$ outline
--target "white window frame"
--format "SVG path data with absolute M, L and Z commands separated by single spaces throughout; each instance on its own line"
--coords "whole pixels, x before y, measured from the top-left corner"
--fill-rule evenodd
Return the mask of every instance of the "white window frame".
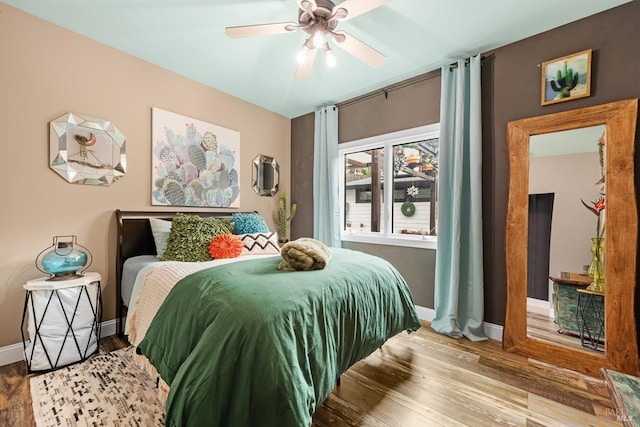
M 352 153 L 377 148 L 384 148 L 385 153 L 384 162 L 384 171 L 393 171 L 393 156 L 387 153 L 393 153 L 393 146 L 403 144 L 440 137 L 440 123 L 394 132 L 339 144 L 339 190 L 341 237 L 342 241 L 389 245 L 432 249 L 436 249 L 437 237 L 429 235 L 422 236 L 395 234 L 391 232 L 392 228 L 391 223 L 393 203 L 385 203 L 383 215 L 384 232 L 366 232 L 341 230 L 344 223 L 345 187 L 345 155 Z M 384 200 L 393 200 L 393 185 L 385 185 L 384 190 Z

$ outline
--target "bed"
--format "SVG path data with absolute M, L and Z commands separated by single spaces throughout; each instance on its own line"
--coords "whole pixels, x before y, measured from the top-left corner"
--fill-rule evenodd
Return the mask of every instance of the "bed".
M 278 254 L 245 256 L 232 260 L 217 260 L 204 263 L 165 263 L 157 267 L 148 266 L 143 280 L 139 278 L 134 307 L 129 307 L 129 338 L 147 365 L 169 388 L 166 404 L 166 426 L 205 425 L 209 426 L 246 425 L 277 426 L 310 426 L 313 412 L 330 394 L 341 374 L 353 364 L 369 355 L 395 334 L 418 329 L 420 325 L 408 287 L 399 273 L 386 261 L 364 253 L 340 248 L 331 248 L 333 257 L 323 270 L 284 272 L 276 269 L 282 259 Z M 154 255 L 155 248 L 148 221 L 151 217 L 172 218 L 172 213 L 127 212 L 117 211 L 118 231 L 118 320 L 127 309 L 127 298 L 121 295 L 121 282 L 124 260 L 140 255 Z

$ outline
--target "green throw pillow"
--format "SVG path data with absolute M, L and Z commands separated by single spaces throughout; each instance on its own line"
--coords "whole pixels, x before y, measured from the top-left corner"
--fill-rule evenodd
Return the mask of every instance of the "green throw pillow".
M 166 249 L 160 259 L 164 261 L 176 261 L 197 262 L 208 261 L 212 259 L 208 250 L 209 243 L 218 235 L 232 232 L 233 227 L 229 221 L 213 218 L 202 217 L 195 215 L 177 214 L 172 221 L 171 231 L 168 239 Z

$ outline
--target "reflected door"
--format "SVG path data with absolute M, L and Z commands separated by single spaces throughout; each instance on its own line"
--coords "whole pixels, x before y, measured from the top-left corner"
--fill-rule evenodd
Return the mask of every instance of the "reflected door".
M 549 273 L 550 251 L 553 206 L 554 198 L 554 193 L 546 193 L 542 194 L 529 194 L 529 224 L 528 247 L 528 265 L 531 266 L 528 270 L 527 291 L 528 298 L 532 298 L 540 300 L 548 301 L 549 297 Z

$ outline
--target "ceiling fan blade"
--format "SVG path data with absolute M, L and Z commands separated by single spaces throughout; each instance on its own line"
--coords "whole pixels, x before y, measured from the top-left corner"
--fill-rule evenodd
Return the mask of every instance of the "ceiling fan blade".
M 334 14 L 336 13 L 336 9 L 345 9 L 347 13 L 346 17 L 342 18 L 338 14 L 337 19 L 344 21 L 348 20 L 365 13 L 378 7 L 382 6 L 392 0 L 346 0 L 339 4 L 334 7 Z
M 318 49 L 310 49 L 307 55 L 307 57 L 304 63 L 298 65 L 295 76 L 295 80 L 306 80 L 309 75 L 315 59 Z
M 334 37 L 337 46 L 351 54 L 357 58 L 373 67 L 379 67 L 384 63 L 386 56 L 376 50 L 358 39 L 342 31 L 338 31 L 334 33 L 339 37 Z
M 233 38 L 238 38 L 286 33 L 298 29 L 299 25 L 295 23 L 285 22 L 287 23 L 278 23 L 254 25 L 229 27 L 225 28 L 226 35 Z

